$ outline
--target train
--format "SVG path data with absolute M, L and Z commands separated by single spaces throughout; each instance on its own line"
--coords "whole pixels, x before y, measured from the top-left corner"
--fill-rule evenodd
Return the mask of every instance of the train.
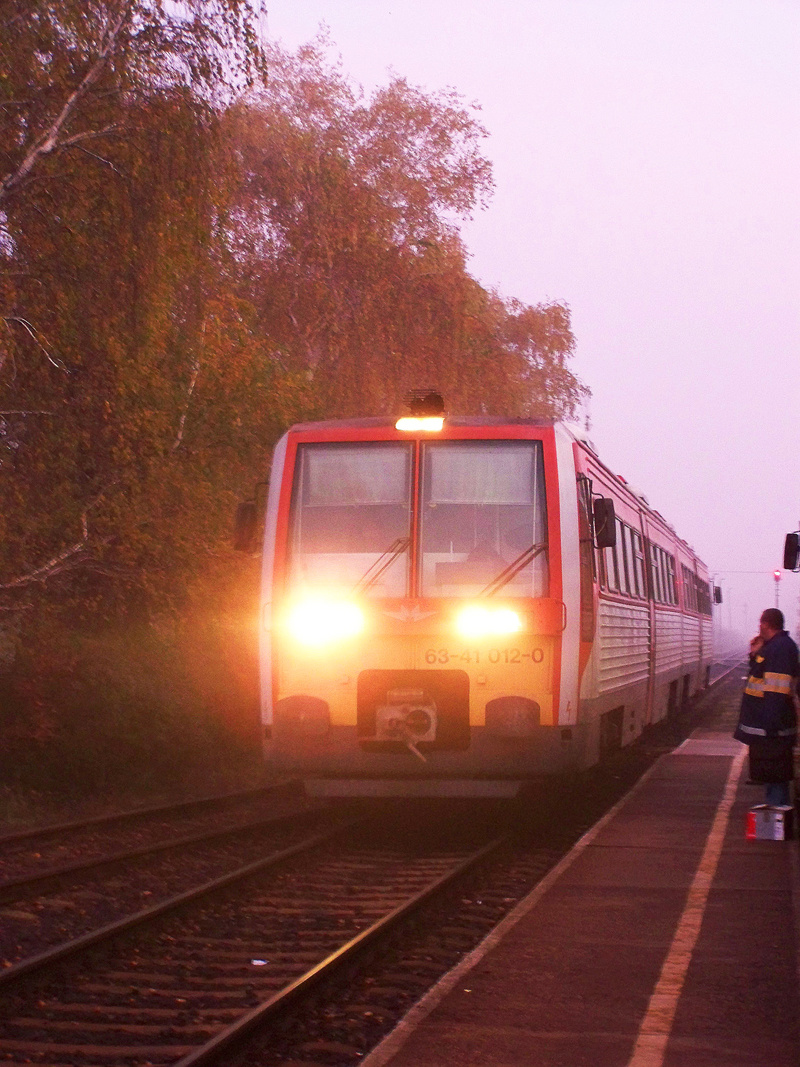
M 706 565 L 642 494 L 604 465 L 591 442 L 559 422 L 526 418 L 447 416 L 438 393 L 412 395 L 408 414 L 398 418 L 374 416 L 294 424 L 275 446 L 265 508 L 240 504 L 237 547 L 253 549 L 255 525 L 261 521 L 263 562 L 260 616 L 261 704 L 265 757 L 272 772 L 301 777 L 309 794 L 317 796 L 423 796 L 513 797 L 532 779 L 587 768 L 635 740 L 647 726 L 667 717 L 710 683 L 713 590 Z

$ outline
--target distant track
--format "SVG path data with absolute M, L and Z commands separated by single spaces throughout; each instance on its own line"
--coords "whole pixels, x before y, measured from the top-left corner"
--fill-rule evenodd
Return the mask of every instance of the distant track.
M 726 678 L 738 668 L 745 665 L 746 661 L 746 657 L 741 650 L 736 650 L 726 655 L 724 655 L 719 659 L 714 661 L 711 668 L 711 680 L 710 685 L 713 686 Z
M 75 882 L 80 876 L 108 868 L 120 867 L 131 861 L 172 850 L 179 850 L 195 844 L 218 841 L 251 831 L 292 824 L 322 814 L 324 808 L 320 807 L 273 816 L 267 816 L 219 829 L 201 832 L 178 838 L 159 841 L 134 849 L 120 851 L 55 867 L 26 876 L 0 881 L 0 904 L 14 901 Z
M 180 812 L 198 811 L 268 794 L 281 793 L 299 785 L 295 779 L 285 779 L 273 784 L 254 789 L 214 795 L 161 805 L 148 806 L 89 818 L 29 828 L 0 835 L 0 849 L 7 845 L 38 838 L 43 840 L 53 836 L 60 836 L 67 832 L 92 828 L 108 827 L 129 821 L 140 819 L 173 815 Z

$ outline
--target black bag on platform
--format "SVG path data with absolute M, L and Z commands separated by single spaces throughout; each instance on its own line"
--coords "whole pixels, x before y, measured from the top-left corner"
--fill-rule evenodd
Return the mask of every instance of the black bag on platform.
M 755 782 L 766 784 L 792 781 L 794 777 L 793 745 L 793 738 L 766 738 L 756 737 L 749 743 L 749 767 L 750 779 Z

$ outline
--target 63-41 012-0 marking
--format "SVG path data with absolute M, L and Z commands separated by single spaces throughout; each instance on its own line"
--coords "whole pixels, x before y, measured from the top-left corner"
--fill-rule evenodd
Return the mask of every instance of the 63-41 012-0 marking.
M 527 651 L 512 647 L 512 648 L 468 649 L 458 649 L 454 650 L 429 648 L 425 652 L 425 664 L 435 664 L 446 665 L 451 663 L 460 662 L 471 664 L 487 663 L 492 664 L 516 664 L 528 662 L 541 663 L 544 659 L 544 651 L 540 647 Z

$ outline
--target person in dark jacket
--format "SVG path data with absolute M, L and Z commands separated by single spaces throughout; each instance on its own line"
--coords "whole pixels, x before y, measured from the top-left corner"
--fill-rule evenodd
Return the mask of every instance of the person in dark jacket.
M 790 783 L 794 778 L 793 749 L 797 735 L 797 718 L 795 695 L 800 671 L 797 646 L 784 628 L 784 616 L 778 608 L 768 608 L 761 615 L 759 633 L 750 643 L 750 672 L 742 699 L 739 720 L 733 737 L 749 745 L 750 779 L 766 785 L 766 803 L 772 806 L 790 804 Z

